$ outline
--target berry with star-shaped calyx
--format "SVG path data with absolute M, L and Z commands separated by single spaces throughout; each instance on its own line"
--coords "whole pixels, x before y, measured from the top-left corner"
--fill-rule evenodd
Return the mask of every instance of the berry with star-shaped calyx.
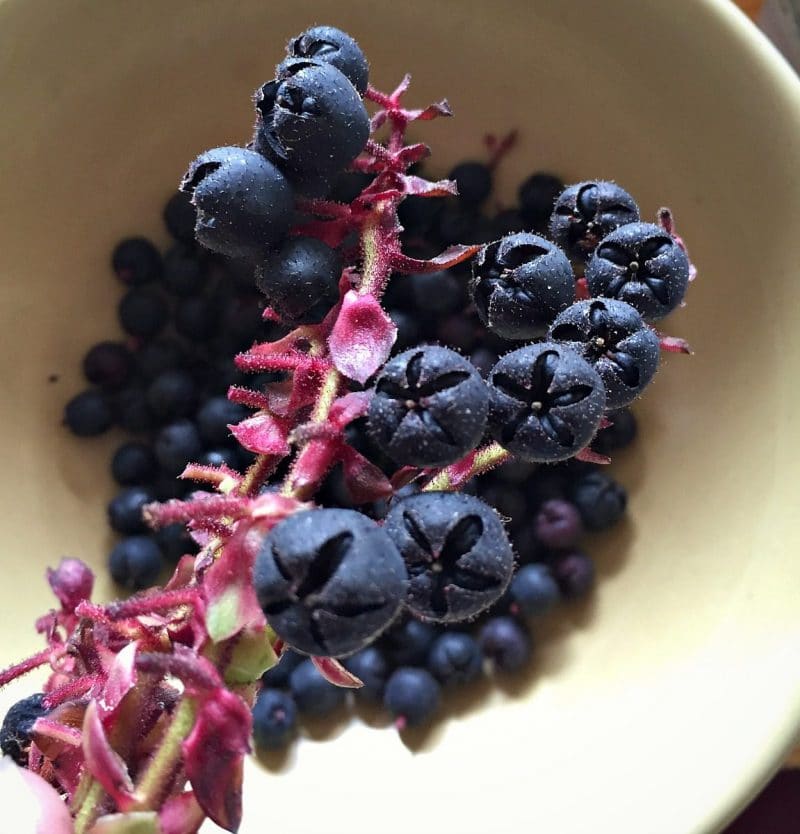
M 318 62 L 332 65 L 347 77 L 360 95 L 364 94 L 368 86 L 369 74 L 369 64 L 358 43 L 344 31 L 332 26 L 315 26 L 306 30 L 298 36 L 291 39 L 287 46 L 287 58 L 277 68 L 276 74 L 279 79 L 289 70 L 296 61 L 311 59 Z

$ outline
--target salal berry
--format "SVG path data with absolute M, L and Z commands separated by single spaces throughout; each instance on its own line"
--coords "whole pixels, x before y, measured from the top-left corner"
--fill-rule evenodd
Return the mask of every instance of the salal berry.
M 196 220 L 196 213 L 189 196 L 178 190 L 166 203 L 162 215 L 167 229 L 174 238 L 182 243 L 190 245 L 194 244 L 194 228 Z
M 629 223 L 604 236 L 586 267 L 586 278 L 591 295 L 618 299 L 631 305 L 648 321 L 660 319 L 676 308 L 682 301 L 688 285 L 690 266 L 686 253 L 670 235 L 657 225 L 645 223 Z
M 559 587 L 549 567 L 541 563 L 533 563 L 521 566 L 515 574 L 509 589 L 509 597 L 513 611 L 524 616 L 540 616 L 554 607 L 561 597 Z
M 134 357 L 124 344 L 108 341 L 104 341 L 95 345 L 88 351 L 83 360 L 83 371 L 88 381 L 101 387 L 106 390 L 117 390 L 125 385 L 131 376 L 134 368 Z
M 0 731 L 0 750 L 4 756 L 8 756 L 20 766 L 27 766 L 33 726 L 38 718 L 45 716 L 48 712 L 43 703 L 44 697 L 43 693 L 37 693 L 21 700 L 12 705 L 4 717 Z
M 133 286 L 155 281 L 160 277 L 162 269 L 161 255 L 153 243 L 143 237 L 125 239 L 119 242 L 112 252 L 112 267 L 118 278 L 126 284 Z
M 156 335 L 164 326 L 168 319 L 169 312 L 164 299 L 158 294 L 147 289 L 134 288 L 128 291 L 119 302 L 118 309 L 118 317 L 123 330 L 136 338 L 149 339 Z
M 73 397 L 65 406 L 63 422 L 73 434 L 82 437 L 87 437 L 102 434 L 111 427 L 113 420 L 113 412 L 108 397 L 100 391 L 94 390 L 87 390 Z
M 406 607 L 415 615 L 434 622 L 453 622 L 472 618 L 498 600 L 511 579 L 514 562 L 513 551 L 498 514 L 481 500 L 469 495 L 443 492 L 424 492 L 395 503 L 386 518 L 385 529 L 400 551 L 408 569 L 409 583 Z
M 392 662 L 396 666 L 411 666 L 424 664 L 431 646 L 439 632 L 437 627 L 427 622 L 423 622 L 413 617 L 406 615 L 393 624 L 381 637 L 380 644 Z
M 480 318 L 488 328 L 501 337 L 511 339 L 529 339 L 542 335 L 554 317 L 574 300 L 575 292 L 574 275 L 569 261 L 564 253 L 553 243 L 532 233 L 523 232 L 507 236 L 484 247 L 474 260 L 470 290 Z
M 537 512 L 535 520 L 535 529 L 537 538 L 545 547 L 553 549 L 561 549 L 573 546 L 583 533 L 580 513 L 573 503 L 562 499 L 554 498 L 544 502 Z
M 260 258 L 273 245 L 282 239 L 290 224 L 293 207 L 293 192 L 284 175 L 268 160 L 254 151 L 237 147 L 222 147 L 210 150 L 198 156 L 190 166 L 181 183 L 181 190 L 189 194 L 197 211 L 195 234 L 198 241 L 207 248 L 231 257 Z
M 348 670 L 362 681 L 363 686 L 355 690 L 355 696 L 361 700 L 377 703 L 381 701 L 387 680 L 391 671 L 388 660 L 382 650 L 373 645 L 365 648 L 345 660 L 344 664 Z
M 201 437 L 206 444 L 223 444 L 232 440 L 229 425 L 234 425 L 242 421 L 250 414 L 245 407 L 231 401 L 225 396 L 215 396 L 206 400 L 196 414 L 196 423 Z
M 369 410 L 370 431 L 377 445 L 397 463 L 421 467 L 444 466 L 456 461 L 477 445 L 483 433 L 488 409 L 488 391 L 478 372 L 468 360 L 451 350 L 436 346 L 426 346 L 405 351 L 392 359 L 385 365 L 378 377 Z
M 138 442 L 128 442 L 119 447 L 112 458 L 111 465 L 112 474 L 117 483 L 123 486 L 137 486 L 147 483 L 157 474 L 157 462 L 152 447 L 146 444 Z
M 359 93 L 363 95 L 367 88 L 369 76 L 369 67 L 367 59 L 356 41 L 344 31 L 332 26 L 313 26 L 290 40 L 287 46 L 287 59 L 276 69 L 279 78 L 289 70 L 297 59 L 312 59 L 320 63 L 330 64 L 344 74 Z
M 201 438 L 194 424 L 190 420 L 182 419 L 174 422 L 162 428 L 156 436 L 154 446 L 156 457 L 164 473 L 174 478 L 178 476 L 189 463 L 197 459 L 203 451 Z
M 570 496 L 581 515 L 584 524 L 589 530 L 598 531 L 611 527 L 624 516 L 627 505 L 627 493 L 623 486 L 603 472 L 594 471 L 584 475 L 572 485 Z
M 316 324 L 321 322 L 339 298 L 339 280 L 341 276 L 343 263 L 339 252 L 316 238 L 300 236 L 290 238 L 275 252 L 259 265 L 256 271 L 256 283 L 267 299 L 267 303 L 287 322 L 294 324 Z
M 441 698 L 441 688 L 435 678 L 425 669 L 412 667 L 399 667 L 391 676 L 386 685 L 384 696 L 384 705 L 396 721 L 399 729 L 420 725 L 429 721 L 437 711 Z
M 609 454 L 614 451 L 625 448 L 635 439 L 637 432 L 637 422 L 633 413 L 629 408 L 624 408 L 607 415 L 610 425 L 599 431 L 593 443 L 593 449 L 601 454 Z
M 253 144 L 255 150 L 276 162 L 280 166 L 298 174 L 335 174 L 353 160 L 363 148 L 369 135 L 369 118 L 359 95 L 346 76 L 333 66 L 308 59 L 293 63 L 286 77 L 268 82 L 261 87 L 255 96 L 258 116 Z
M 253 722 L 253 736 L 256 746 L 263 750 L 273 750 L 282 748 L 289 742 L 295 732 L 297 720 L 297 709 L 293 699 L 290 695 L 277 689 L 264 688 L 260 692 L 252 710 Z
M 599 298 L 577 302 L 561 313 L 554 321 L 547 336 L 554 341 L 567 343 L 578 352 L 595 368 L 603 382 L 606 393 L 606 407 L 612 410 L 631 403 L 651 381 L 658 367 L 660 355 L 659 340 L 654 331 L 646 325 L 637 311 L 627 303 L 610 299 Z
M 407 576 L 403 561 L 396 547 L 384 530 L 364 515 L 351 510 L 321 509 L 297 513 L 276 525 L 264 540 L 256 559 L 254 581 L 259 602 L 275 632 L 289 645 L 305 654 L 325 656 L 345 656 L 362 648 L 386 628 L 398 613 L 406 592 Z
M 592 589 L 595 579 L 595 568 L 592 559 L 585 553 L 576 550 L 555 555 L 550 561 L 550 567 L 553 574 L 563 596 L 568 599 L 574 599 L 584 596 Z
M 115 531 L 126 534 L 146 533 L 147 527 L 142 514 L 143 507 L 156 499 L 151 491 L 145 488 L 136 486 L 124 489 L 113 498 L 107 505 L 107 512 L 110 525 Z
M 552 462 L 571 458 L 590 442 L 600 422 L 605 404 L 605 394 L 602 380 L 590 364 L 571 348 L 552 342 L 541 342 L 518 349 L 504 356 L 491 371 L 489 378 L 490 402 L 489 427 L 498 441 L 514 455 L 531 462 Z
M 306 715 L 322 717 L 332 712 L 346 702 L 347 690 L 332 684 L 323 677 L 310 659 L 304 659 L 290 672 L 289 681 L 290 691 L 299 711 Z
M 484 654 L 492 663 L 498 671 L 508 673 L 518 671 L 526 665 L 531 655 L 532 647 L 530 637 L 523 624 L 511 617 L 501 616 L 488 619 L 479 632 L 478 641 Z
M 480 677 L 482 670 L 482 658 L 480 649 L 475 639 L 467 633 L 452 631 L 448 631 L 438 637 L 432 646 L 429 655 L 427 665 L 431 673 L 445 686 L 460 685 L 468 683 Z
M 492 173 L 490 167 L 484 163 L 475 161 L 467 161 L 458 164 L 449 172 L 448 179 L 455 181 L 458 189 L 458 200 L 464 207 L 477 207 L 487 199 L 492 189 Z
M 525 222 L 537 230 L 545 228 L 553 210 L 555 202 L 559 195 L 564 190 L 564 183 L 557 177 L 551 174 L 543 172 L 536 172 L 529 177 L 519 186 L 518 193 L 520 205 L 520 212 Z
M 554 241 L 566 251 L 569 256 L 579 261 L 585 260 L 604 236 L 621 225 L 637 222 L 640 216 L 638 206 L 630 194 L 615 183 L 605 181 L 580 182 L 567 187 L 557 198 L 550 221 L 550 233 Z
M 110 573 L 115 582 L 131 590 L 138 590 L 149 587 L 156 582 L 162 565 L 161 552 L 158 546 L 150 536 L 131 536 L 120 541 L 112 550 L 109 559 L 109 567 Z

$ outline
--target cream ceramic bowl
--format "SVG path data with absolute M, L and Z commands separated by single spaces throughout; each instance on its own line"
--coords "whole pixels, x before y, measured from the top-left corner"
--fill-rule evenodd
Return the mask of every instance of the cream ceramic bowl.
M 424 134 L 442 171 L 455 160 L 480 153 L 482 133 L 520 128 L 520 147 L 502 166 L 501 194 L 509 200 L 523 175 L 543 167 L 570 178 L 615 177 L 636 195 L 647 217 L 663 203 L 673 208 L 700 272 L 686 308 L 669 320 L 668 330 L 690 339 L 697 355 L 669 357 L 641 406 L 642 440 L 617 464 L 619 477 L 632 491 L 630 521 L 619 531 L 592 543 L 601 574 L 594 599 L 543 625 L 535 671 L 512 688 L 490 690 L 405 746 L 395 732 L 354 724 L 333 741 L 305 741 L 271 770 L 248 768 L 243 831 L 289 834 L 501 834 L 528 831 L 568 834 L 705 834 L 717 831 L 777 768 L 800 725 L 800 575 L 796 436 L 800 366 L 800 83 L 765 40 L 726 0 L 550 0 L 365 3 L 339 0 L 252 2 L 6 0 L 0 3 L 0 280 L 3 554 L 1 663 L 38 648 L 32 620 L 51 604 L 42 571 L 64 554 L 80 555 L 98 567 L 100 594 L 112 594 L 102 563 L 109 545 L 102 505 L 112 489 L 106 461 L 117 438 L 77 442 L 58 425 L 63 402 L 80 387 L 79 360 L 89 343 L 117 333 L 113 309 L 120 292 L 108 269 L 109 248 L 122 235 L 145 232 L 164 242 L 159 210 L 189 160 L 204 147 L 247 140 L 251 119 L 249 93 L 270 74 L 285 39 L 315 21 L 336 23 L 357 35 L 373 63 L 373 81 L 386 88 L 413 71 L 412 102 L 449 97 L 457 118 L 427 125 Z M 36 681 L 3 692 L 1 707 L 28 692 Z

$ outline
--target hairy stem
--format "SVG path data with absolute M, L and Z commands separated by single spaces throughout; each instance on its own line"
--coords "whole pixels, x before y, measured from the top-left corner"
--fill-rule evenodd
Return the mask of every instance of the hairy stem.
M 423 487 L 424 491 L 446 491 L 458 488 L 471 479 L 487 472 L 509 459 L 511 454 L 499 444 L 495 442 L 472 453 L 463 460 L 440 471 Z

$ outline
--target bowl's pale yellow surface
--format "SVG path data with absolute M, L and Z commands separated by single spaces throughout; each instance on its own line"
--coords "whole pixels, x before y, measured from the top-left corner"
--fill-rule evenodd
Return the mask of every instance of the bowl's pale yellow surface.
M 669 320 L 668 329 L 691 340 L 696 357 L 669 357 L 641 407 L 642 441 L 620 461 L 618 473 L 632 491 L 630 522 L 620 532 L 592 544 L 601 574 L 593 602 L 545 625 L 536 674 L 505 692 L 495 689 L 485 709 L 465 709 L 406 747 L 394 733 L 356 724 L 333 743 L 303 742 L 277 773 L 249 768 L 244 832 L 435 834 L 694 834 L 715 832 L 776 768 L 800 724 L 800 554 L 796 425 L 800 371 L 800 84 L 761 36 L 727 3 L 704 0 L 546 0 L 371 3 L 339 0 L 251 2 L 5 0 L 0 5 L 0 342 L 3 555 L 1 664 L 39 647 L 30 623 L 51 604 L 42 571 L 64 554 L 80 555 L 99 567 L 101 594 L 112 593 L 101 566 L 108 543 L 101 505 L 111 489 L 106 460 L 117 438 L 76 442 L 58 425 L 63 401 L 80 386 L 78 362 L 88 344 L 116 332 L 114 304 L 119 292 L 106 264 L 113 241 L 128 233 L 147 233 L 163 241 L 159 210 L 191 156 L 208 146 L 247 140 L 251 118 L 248 93 L 270 74 L 286 37 L 314 21 L 337 23 L 358 36 L 373 62 L 373 80 L 386 88 L 411 69 L 415 103 L 447 95 L 457 117 L 425 128 L 440 166 L 479 152 L 482 133 L 520 127 L 522 143 L 501 170 L 504 196 L 530 169 L 553 169 L 568 178 L 614 177 L 635 193 L 647 216 L 664 202 L 674 209 L 701 272 L 686 309 Z M 25 683 L 0 695 L 1 707 L 28 689 Z

